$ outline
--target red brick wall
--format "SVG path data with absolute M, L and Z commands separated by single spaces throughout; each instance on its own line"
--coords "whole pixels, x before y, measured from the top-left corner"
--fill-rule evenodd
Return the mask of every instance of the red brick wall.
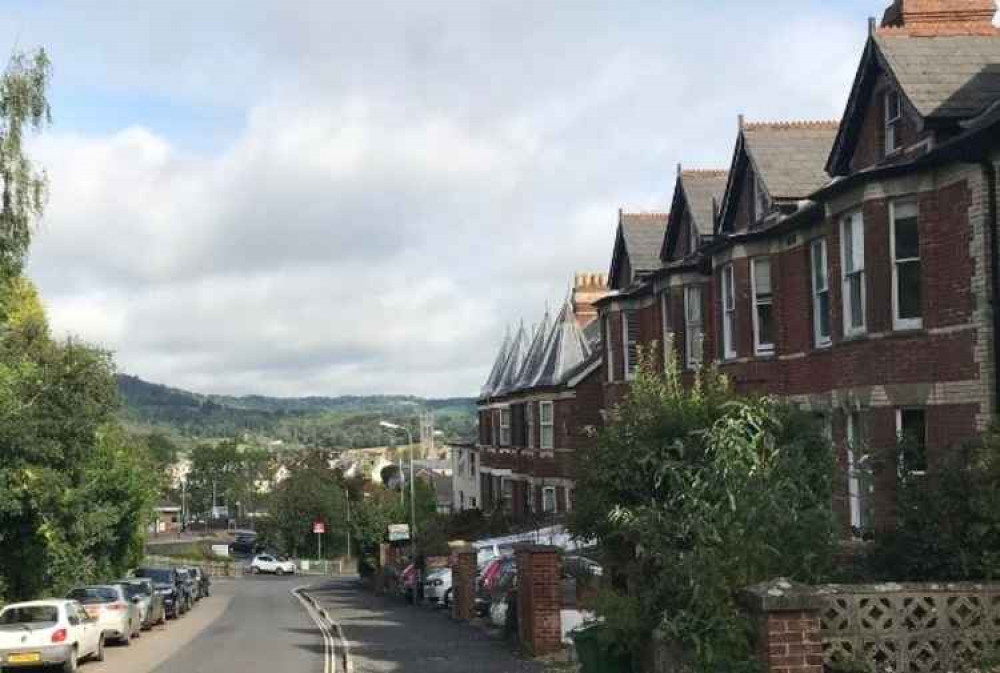
M 936 192 L 922 194 L 919 200 L 922 273 L 924 278 L 924 327 L 931 328 L 966 323 L 973 312 L 975 301 L 970 282 L 975 270 L 975 263 L 969 255 L 972 233 L 968 223 L 968 212 L 971 202 L 968 184 L 961 182 L 941 188 Z
M 560 575 L 561 563 L 558 551 L 553 548 L 528 547 L 516 549 L 518 580 L 518 633 L 521 644 L 530 656 L 541 656 L 558 651 L 561 647 L 561 596 Z

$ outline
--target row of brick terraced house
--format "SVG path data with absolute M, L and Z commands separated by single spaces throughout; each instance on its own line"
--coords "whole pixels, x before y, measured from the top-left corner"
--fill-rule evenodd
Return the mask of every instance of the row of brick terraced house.
M 480 399 L 479 474 L 483 508 L 505 507 L 517 515 L 567 511 L 578 494 L 572 494 L 574 451 L 627 391 L 639 345 L 656 346 L 659 360 L 674 354 L 688 381 L 702 365 L 714 363 L 740 391 L 773 394 L 821 415 L 838 450 L 839 477 L 835 505 L 846 531 L 860 536 L 893 520 L 896 471 L 868 469 L 869 455 L 908 436 L 907 469 L 932 471 L 943 455 L 982 432 L 993 419 L 997 409 L 997 255 L 996 168 L 1000 152 L 1000 36 L 994 26 L 994 0 L 896 0 L 870 32 L 842 120 L 834 122 L 740 122 L 729 169 L 678 171 L 669 214 L 620 214 L 606 293 L 600 287 L 603 278 L 580 276 L 588 301 L 569 302 L 554 325 L 508 337 Z M 570 339 L 574 345 L 561 367 L 544 366 L 555 376 L 532 376 L 540 352 L 548 359 Z

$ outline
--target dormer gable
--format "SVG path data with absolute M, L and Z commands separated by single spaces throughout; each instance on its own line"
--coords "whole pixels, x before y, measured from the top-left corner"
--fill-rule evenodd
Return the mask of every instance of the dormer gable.
M 711 237 L 714 233 L 720 203 L 727 184 L 727 172 L 723 170 L 685 170 L 678 165 L 678 173 L 667 227 L 660 253 L 660 258 L 663 263 L 684 259 L 696 253 L 704 240 Z
M 794 212 L 800 203 L 826 184 L 830 179 L 823 168 L 838 127 L 837 121 L 809 121 L 746 123 L 740 118 L 740 126 L 718 224 L 719 233 L 734 233 L 760 227 L 775 217 Z
M 979 114 L 1000 97 L 1000 36 L 991 22 L 996 9 L 994 0 L 898 0 L 886 11 L 881 27 L 869 26 L 869 36 L 827 165 L 830 175 L 843 176 L 876 166 L 908 160 L 927 152 L 959 131 L 961 122 Z
M 619 219 L 609 277 L 612 290 L 622 290 L 660 268 L 659 254 L 668 218 L 668 214 L 653 212 L 629 213 L 619 210 Z

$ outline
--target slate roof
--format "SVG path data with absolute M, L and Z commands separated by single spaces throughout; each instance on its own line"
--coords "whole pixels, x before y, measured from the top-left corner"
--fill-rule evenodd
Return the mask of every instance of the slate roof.
M 875 34 L 874 39 L 883 57 L 910 101 L 924 118 L 960 118 L 969 117 L 979 113 L 1000 96 L 1000 36 L 953 36 L 913 37 L 900 32 L 882 30 Z
M 530 387 L 554 386 L 565 382 L 568 373 L 576 369 L 591 353 L 591 348 L 577 322 L 572 303 L 567 300 L 553 326 L 545 347 L 540 366 Z
M 667 224 L 668 217 L 667 213 L 620 213 L 620 228 L 625 247 L 633 273 L 637 275 L 656 271 L 660 266 L 659 254 Z
M 516 387 L 520 388 L 530 385 L 541 365 L 545 347 L 551 331 L 551 320 L 547 309 L 542 321 L 536 328 L 517 379 Z
M 513 338 L 506 359 L 501 376 L 495 388 L 491 391 L 491 395 L 501 395 L 516 389 L 518 376 L 521 370 L 528 345 L 528 338 L 523 323 Z
M 829 182 L 825 167 L 839 127 L 839 121 L 814 122 L 746 123 L 742 129 L 748 151 L 758 172 L 772 198 L 795 200 L 805 198 Z
M 509 326 L 490 374 L 480 393 L 481 397 L 486 397 L 490 396 L 499 384 L 508 356 L 512 338 Z
M 706 236 L 714 234 L 715 214 L 713 207 L 713 201 L 720 206 L 727 185 L 728 171 L 722 170 L 684 170 L 681 174 L 681 182 L 691 216 L 700 234 Z

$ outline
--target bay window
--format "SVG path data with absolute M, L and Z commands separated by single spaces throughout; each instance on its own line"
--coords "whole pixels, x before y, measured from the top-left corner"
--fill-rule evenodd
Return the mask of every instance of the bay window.
M 511 444 L 511 408 L 505 408 L 500 410 L 500 445 L 505 447 Z
M 849 336 L 866 333 L 866 319 L 865 252 L 863 219 L 861 212 L 858 211 L 844 217 L 841 224 L 841 244 L 843 284 L 843 328 L 845 336 Z
M 751 280 L 754 311 L 752 317 L 753 322 L 755 354 L 760 355 L 768 355 L 773 354 L 775 349 L 772 307 L 773 303 L 770 258 L 763 257 L 753 259 L 751 265 Z
M 730 359 L 737 357 L 735 345 L 735 330 L 736 308 L 734 277 L 734 268 L 731 263 L 722 268 L 721 281 L 722 329 L 722 336 L 723 358 Z
M 638 311 L 630 310 L 621 312 L 622 322 L 622 344 L 625 379 L 629 381 L 634 379 L 638 364 L 638 352 L 640 332 L 639 315 Z
M 703 337 L 704 339 L 702 309 L 702 288 L 698 286 L 687 286 L 685 290 L 685 337 L 686 365 L 690 370 L 700 367 L 702 363 Z
M 827 246 L 825 238 L 811 242 L 810 255 L 812 286 L 812 301 L 814 345 L 818 348 L 828 347 L 831 343 L 830 314 L 830 299 L 828 265 Z
M 890 217 L 892 233 L 892 244 L 891 248 L 893 267 L 893 323 L 895 329 L 918 329 L 922 327 L 920 241 L 918 221 L 918 206 L 916 202 L 908 200 L 890 203 Z
M 553 402 L 549 401 L 544 401 L 539 404 L 540 427 L 541 431 L 540 438 L 540 449 L 553 449 L 554 445 L 554 415 Z

